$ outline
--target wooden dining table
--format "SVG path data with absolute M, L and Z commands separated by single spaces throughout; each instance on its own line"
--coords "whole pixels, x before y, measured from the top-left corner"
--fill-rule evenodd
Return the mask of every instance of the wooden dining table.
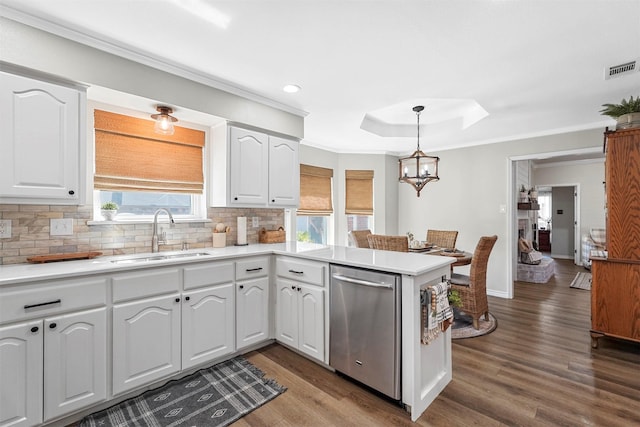
M 453 268 L 461 266 L 470 265 L 472 261 L 473 254 L 469 252 L 460 250 L 453 251 L 449 251 L 441 248 L 434 247 L 430 248 L 423 248 L 419 249 L 411 248 L 410 247 L 409 252 L 420 253 L 427 255 L 440 256 L 448 256 L 456 259 L 451 265 L 451 270 L 453 273 Z

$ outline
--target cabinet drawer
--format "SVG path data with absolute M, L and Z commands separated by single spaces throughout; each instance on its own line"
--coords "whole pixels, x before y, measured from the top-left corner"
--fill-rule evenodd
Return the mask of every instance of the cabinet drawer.
M 276 259 L 276 273 L 278 276 L 290 279 L 320 286 L 325 286 L 325 264 L 312 262 L 296 259 L 280 257 Z
M 187 267 L 184 268 L 184 288 L 185 290 L 212 285 L 230 282 L 233 282 L 234 278 L 234 262 L 224 262 L 199 266 Z
M 0 323 L 17 321 L 31 318 L 47 316 L 84 308 L 106 305 L 107 277 L 97 278 L 91 278 L 67 280 L 59 280 L 47 282 L 41 282 L 37 284 L 20 286 L 8 291 L 0 290 Z
M 269 257 L 260 257 L 258 258 L 250 258 L 245 260 L 241 260 L 236 262 L 236 280 L 240 280 L 253 278 L 265 276 L 269 274 Z
M 180 269 L 174 268 L 172 269 L 150 269 L 113 276 L 112 280 L 113 286 L 113 302 L 117 302 L 175 292 L 179 291 L 180 281 Z

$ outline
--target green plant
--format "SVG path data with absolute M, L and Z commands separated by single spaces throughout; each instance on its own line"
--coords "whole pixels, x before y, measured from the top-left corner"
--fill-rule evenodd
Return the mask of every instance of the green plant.
M 297 241 L 302 242 L 311 242 L 311 237 L 309 232 L 307 231 L 300 231 L 302 232 L 297 232 Z
M 451 306 L 460 307 L 462 306 L 462 300 L 458 291 L 456 290 L 450 290 L 448 294 L 448 299 L 449 303 Z
M 523 183 L 520 188 L 520 192 L 527 192 L 527 190 L 525 186 L 524 185 Z
M 101 209 L 106 210 L 116 210 L 118 209 L 118 205 L 114 202 L 106 202 L 101 205 Z
M 640 113 L 640 96 L 638 96 L 634 99 L 632 95 L 629 100 L 623 99 L 620 104 L 604 104 L 601 106 L 606 107 L 599 111 L 602 115 L 606 115 L 615 118 L 617 118 L 625 114 L 632 113 Z

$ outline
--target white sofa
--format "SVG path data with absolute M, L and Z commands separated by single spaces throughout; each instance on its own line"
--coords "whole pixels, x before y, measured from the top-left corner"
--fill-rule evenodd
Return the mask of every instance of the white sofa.
M 582 263 L 585 268 L 591 269 L 590 254 L 592 250 L 606 250 L 606 229 L 602 228 L 591 228 L 589 234 L 583 235 L 582 240 Z

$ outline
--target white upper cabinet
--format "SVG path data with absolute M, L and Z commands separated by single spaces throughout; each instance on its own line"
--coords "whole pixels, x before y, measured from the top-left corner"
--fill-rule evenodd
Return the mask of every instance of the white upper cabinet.
M 297 141 L 278 137 L 257 131 L 224 125 L 213 129 L 212 136 L 211 165 L 211 205 L 219 207 L 297 207 L 299 198 L 299 145 Z
M 265 205 L 267 200 L 268 181 L 262 178 L 268 174 L 269 137 L 264 134 L 237 128 L 230 128 L 230 146 L 231 166 L 229 171 L 231 176 L 230 189 L 231 203 L 241 205 Z
M 274 207 L 278 206 L 287 207 L 297 207 L 299 203 L 299 142 L 282 138 L 271 136 L 269 138 L 269 204 Z
M 0 203 L 29 203 L 78 204 L 81 179 L 80 149 L 84 134 L 84 124 L 86 97 L 85 89 L 63 86 L 0 71 L 0 115 L 3 119 L 0 128 Z

